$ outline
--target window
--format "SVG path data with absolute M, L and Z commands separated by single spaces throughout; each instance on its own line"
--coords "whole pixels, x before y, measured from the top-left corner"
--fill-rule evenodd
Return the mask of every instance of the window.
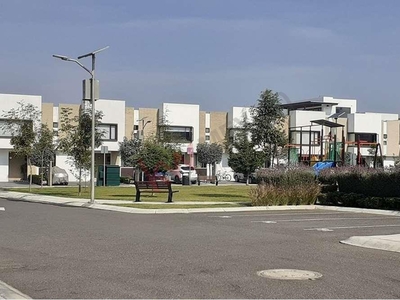
M 97 127 L 102 133 L 102 140 L 116 141 L 117 139 L 117 124 L 101 124 Z
M 11 138 L 13 134 L 13 131 L 16 135 L 18 133 L 19 129 L 22 124 L 27 124 L 27 123 L 31 124 L 32 127 L 33 125 L 31 120 L 21 121 L 23 122 L 19 121 L 15 122 L 15 124 L 12 129 L 4 126 L 9 125 L 7 122 L 9 121 L 2 119 L 4 120 L 0 120 L 0 138 Z
M 138 125 L 134 125 L 133 129 L 135 130 L 139 130 L 139 126 Z
M 205 140 L 208 141 L 210 140 L 210 136 L 206 135 L 208 136 L 205 136 Z
M 387 134 L 384 134 L 383 137 L 385 139 L 387 139 Z
M 383 145 L 387 145 L 387 141 L 383 141 Z
M 292 140 L 294 137 L 294 143 L 296 144 L 300 144 L 300 132 L 302 135 L 302 139 L 301 141 L 302 145 L 309 145 L 310 143 L 310 133 L 309 131 L 305 131 L 299 132 L 301 131 L 296 131 L 291 133 L 292 135 Z M 316 131 L 311 131 L 311 145 L 318 145 L 321 143 L 319 142 L 320 136 L 320 132 Z
M 159 131 L 160 136 L 169 140 L 172 142 L 180 143 L 184 143 L 193 142 L 193 127 L 175 126 L 168 126 L 164 127 L 160 126 Z
M 351 108 L 347 107 L 336 107 L 336 113 L 344 112 L 344 114 L 340 116 L 343 118 L 346 118 L 348 114 L 352 113 L 351 112 Z
M 58 122 L 53 122 L 53 128 L 58 128 Z
M 205 133 L 210 133 L 210 128 L 205 128 Z
M 53 134 L 54 136 L 58 136 L 59 134 L 58 135 L 58 130 L 53 130 Z
M 356 133 L 354 134 L 355 138 L 355 141 L 358 141 L 372 143 L 376 143 L 377 141 L 377 134 L 373 133 Z

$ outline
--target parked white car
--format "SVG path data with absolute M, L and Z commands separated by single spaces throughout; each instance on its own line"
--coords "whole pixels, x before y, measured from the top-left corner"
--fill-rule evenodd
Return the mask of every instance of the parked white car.
M 190 171 L 190 180 L 193 184 L 197 182 L 198 176 L 196 170 L 188 165 L 184 164 L 179 164 L 176 170 L 169 170 L 165 175 L 169 176 L 170 180 L 176 183 L 182 183 L 182 176 L 189 176 L 189 169 Z

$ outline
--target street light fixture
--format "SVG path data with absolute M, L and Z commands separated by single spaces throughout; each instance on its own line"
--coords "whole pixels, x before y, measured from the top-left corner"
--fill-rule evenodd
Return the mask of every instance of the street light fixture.
M 53 55 L 53 57 L 58 58 L 65 61 L 69 61 L 73 62 L 77 64 L 90 74 L 91 78 L 91 95 L 92 111 L 91 146 L 91 191 L 90 204 L 94 204 L 95 200 L 95 187 L 94 183 L 95 173 L 95 55 L 100 52 L 110 47 L 108 46 L 91 52 L 78 57 L 77 59 L 73 59 L 66 56 L 60 55 Z M 82 58 L 89 57 L 89 55 L 92 59 L 92 69 L 90 70 L 77 60 Z
M 151 123 L 151 120 L 147 120 L 145 123 L 145 119 L 149 118 L 148 117 L 144 117 L 140 119 L 137 121 L 141 121 L 142 124 L 140 132 L 140 140 L 142 140 L 143 142 L 144 138 L 144 130 L 147 124 Z

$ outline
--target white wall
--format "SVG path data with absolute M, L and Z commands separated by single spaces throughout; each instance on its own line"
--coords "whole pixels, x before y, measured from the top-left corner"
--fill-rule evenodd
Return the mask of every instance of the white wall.
M 326 116 L 324 112 L 320 111 L 311 111 L 301 110 L 298 110 L 294 111 L 290 111 L 290 120 L 289 127 L 302 126 L 310 125 L 312 120 L 313 121 L 322 119 L 326 119 Z M 313 125 L 312 130 L 320 130 L 321 126 L 314 126 Z
M 31 104 L 41 111 L 42 107 L 42 96 L 30 95 L 8 94 L 0 94 L 0 119 L 4 118 L 4 114 L 12 109 L 16 109 L 20 107 L 19 102 L 23 102 L 26 104 Z M 13 147 L 10 143 L 10 138 L 4 138 L 0 137 L 0 182 L 8 182 L 9 166 L 9 150 L 13 149 Z
M 22 101 L 27 104 L 31 104 L 37 107 L 37 109 L 41 111 L 42 103 L 42 96 L 30 95 L 6 94 L 0 94 L 1 112 L 0 114 L 3 115 L 3 113 L 8 111 L 14 108 L 18 108 L 19 106 L 18 102 Z
M 42 104 L 42 96 L 29 95 L 7 94 L 0 94 L 0 119 L 4 118 L 4 114 L 12 109 L 16 109 L 20 107 L 19 102 L 23 102 L 26 104 L 31 104 L 35 106 L 41 112 Z M 13 147 L 10 143 L 10 138 L 4 138 L 0 137 L 0 149 L 13 149 Z
M 327 96 L 323 96 L 321 100 L 324 102 L 338 103 L 338 104 L 333 106 L 331 112 L 332 114 L 336 112 L 335 106 L 336 107 L 347 107 L 351 109 L 351 113 L 356 113 L 357 111 L 357 100 L 355 99 L 348 99 L 336 98 Z
M 67 173 L 69 182 L 78 182 L 78 179 L 74 176 L 77 175 L 78 175 L 78 171 L 70 165 L 68 156 L 60 153 L 58 153 L 56 159 L 56 166 L 61 168 L 65 170 Z M 86 179 L 88 182 L 90 179 L 90 172 L 88 172 L 87 175 Z M 83 177 L 82 175 L 82 181 L 84 181 L 85 179 L 84 175 Z
M 165 119 L 169 126 L 178 126 L 193 127 L 193 146 L 195 152 L 199 141 L 199 123 L 200 109 L 199 105 L 195 104 L 189 104 L 167 103 L 162 103 L 161 114 Z M 181 151 L 186 153 L 189 143 L 182 143 L 181 146 Z
M 0 182 L 8 182 L 9 166 L 9 151 L 7 150 L 0 150 Z
M 119 151 L 119 146 L 118 142 L 122 142 L 125 134 L 125 101 L 119 100 L 110 100 L 100 99 L 96 101 L 96 110 L 102 111 L 103 113 L 102 123 L 109 124 L 117 124 L 117 141 L 105 141 L 101 144 L 104 146 L 108 146 L 108 151 Z M 100 150 L 100 147 L 95 150 Z
M 250 114 L 250 107 L 232 107 L 229 113 L 228 114 L 228 125 L 227 123 L 228 128 L 242 128 L 242 123 L 243 117 L 245 114 L 247 118 L 250 123 L 252 120 L 252 118 Z
M 365 133 L 377 133 L 380 137 L 382 134 L 382 122 L 386 120 L 398 120 L 398 114 L 392 114 L 370 113 L 357 113 L 348 115 L 348 132 Z

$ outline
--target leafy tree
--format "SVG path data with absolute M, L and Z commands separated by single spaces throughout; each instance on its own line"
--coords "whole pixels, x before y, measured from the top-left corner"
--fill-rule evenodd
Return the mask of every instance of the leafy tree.
M 215 143 L 199 143 L 197 146 L 197 158 L 200 163 L 207 164 L 214 164 L 221 161 L 223 152 L 223 146 L 219 144 Z
M 153 175 L 159 172 L 164 172 L 170 169 L 175 168 L 177 163 L 179 163 L 178 158 L 180 159 L 180 154 L 173 148 L 169 146 L 165 146 L 159 143 L 155 140 L 150 139 L 145 141 L 137 154 L 133 156 L 134 161 L 140 168 L 144 172 L 148 174 Z
M 246 180 L 246 184 L 248 184 L 249 176 L 251 173 L 255 172 L 256 169 L 262 165 L 264 156 L 262 152 L 256 149 L 254 142 L 250 138 L 250 129 L 249 125 L 245 116 L 244 116 L 242 121 L 243 127 L 235 132 L 232 140 L 228 144 L 228 151 L 229 153 L 228 164 L 236 173 L 241 173 L 245 176 Z
M 78 170 L 79 189 L 78 193 L 81 194 L 81 187 L 82 175 L 90 169 L 91 165 L 91 149 L 92 127 L 92 118 L 91 109 L 81 109 L 79 115 L 80 116 L 72 116 L 72 108 L 62 108 L 60 116 L 59 142 L 58 149 L 72 158 L 69 162 L 74 169 Z M 96 126 L 95 133 L 95 146 L 96 148 L 100 146 L 103 133 L 98 127 L 103 116 L 103 112 L 97 111 L 95 115 L 95 122 Z
M 283 146 L 286 142 L 285 134 L 283 129 L 284 119 L 283 111 L 280 105 L 279 97 L 278 93 L 273 93 L 273 91 L 267 89 L 261 93 L 256 105 L 250 108 L 250 112 L 252 119 L 250 126 L 251 137 L 255 145 L 259 147 L 263 151 L 265 159 L 265 166 L 268 167 L 273 160 L 279 148 Z
M 32 164 L 39 166 L 41 166 L 41 186 L 43 186 L 43 177 L 44 169 L 49 168 L 50 162 L 54 160 L 55 152 L 55 146 L 53 140 L 54 135 L 52 131 L 45 124 L 41 124 L 40 130 L 37 135 L 33 146 L 34 150 L 31 160 Z
M 135 156 L 140 150 L 142 143 L 142 141 L 136 138 L 128 139 L 125 136 L 122 143 L 121 141 L 119 144 L 119 150 L 121 155 L 121 159 L 123 164 L 123 166 L 127 166 L 134 167 L 136 166 Z
M 11 135 L 10 144 L 13 146 L 17 156 L 25 157 L 31 173 L 32 175 L 32 164 L 31 159 L 35 151 L 36 133 L 40 131 L 41 113 L 39 109 L 32 104 L 26 103 L 24 101 L 20 101 L 17 108 L 14 108 L 9 111 L 4 113 L 3 116 L 6 120 L 2 130 L 4 130 Z M 29 190 L 31 190 L 32 176 L 30 176 L 29 185 Z
M 208 144 L 210 143 L 199 143 L 197 146 L 197 158 L 200 163 L 206 164 L 210 166 L 210 173 L 208 174 L 214 174 L 215 176 L 215 163 L 220 162 L 222 158 L 223 150 L 223 146 L 219 145 L 221 144 L 214 143 Z

